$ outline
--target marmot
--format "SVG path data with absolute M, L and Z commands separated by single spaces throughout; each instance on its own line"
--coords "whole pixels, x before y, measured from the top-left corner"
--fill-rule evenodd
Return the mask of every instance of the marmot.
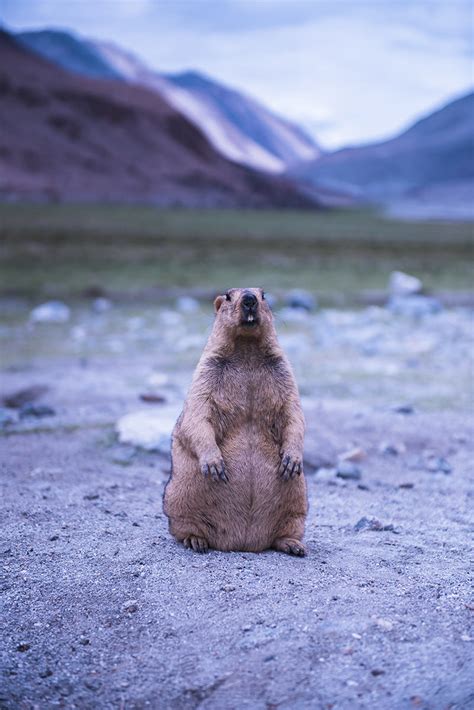
M 172 472 L 164 493 L 164 510 L 169 519 L 169 531 L 180 542 L 198 552 L 205 552 L 209 548 L 225 551 L 262 551 L 269 548 L 300 556 L 306 554 L 302 542 L 307 506 L 306 486 L 303 471 L 304 420 L 295 379 L 290 365 L 278 343 L 271 311 L 260 288 L 234 288 L 216 298 L 214 326 L 195 372 L 187 399 L 172 435 Z

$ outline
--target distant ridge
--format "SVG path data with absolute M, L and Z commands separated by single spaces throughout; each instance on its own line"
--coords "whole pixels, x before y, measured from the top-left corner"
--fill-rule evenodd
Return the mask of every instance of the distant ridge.
M 342 149 L 297 167 L 291 174 L 298 179 L 302 179 L 319 188 L 325 187 L 351 193 L 360 200 L 384 203 L 402 202 L 412 208 L 417 200 L 426 213 L 441 214 L 444 208 L 433 211 L 433 207 L 445 205 L 448 214 L 451 209 L 467 214 L 468 203 L 474 203 L 474 93 L 471 92 L 449 103 L 413 124 L 410 128 L 391 140 L 362 146 Z

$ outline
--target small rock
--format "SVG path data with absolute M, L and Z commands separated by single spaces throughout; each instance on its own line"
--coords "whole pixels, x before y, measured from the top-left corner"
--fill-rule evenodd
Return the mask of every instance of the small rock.
M 406 415 L 410 415 L 414 413 L 415 412 L 414 407 L 410 404 L 402 404 L 396 406 L 392 408 L 392 412 Z
M 230 592 L 235 591 L 236 587 L 234 585 L 230 584 L 225 584 L 220 587 L 221 590 L 226 592 Z
M 367 455 L 365 451 L 361 447 L 357 447 L 343 453 L 339 456 L 339 460 L 342 461 L 356 462 L 360 462 L 365 459 Z
M 138 602 L 135 600 L 127 600 L 122 606 L 121 610 L 125 613 L 134 613 L 138 611 L 139 605 L 138 607 Z
M 113 453 L 112 457 L 112 461 L 120 465 L 126 466 L 131 464 L 137 453 L 135 448 L 130 446 L 119 446 Z
M 26 643 L 20 643 L 16 648 L 17 651 L 23 653 L 23 652 L 27 652 L 31 648 L 30 644 Z
M 86 637 L 84 636 L 80 636 L 79 640 L 79 644 L 85 646 L 90 644 L 90 640 Z
M 395 296 L 390 299 L 387 306 L 390 311 L 396 315 L 404 316 L 414 318 L 421 318 L 428 315 L 439 313 L 442 309 L 441 303 L 436 299 L 431 297 L 419 295 L 413 296 Z
M 45 678 L 51 677 L 53 675 L 52 671 L 48 668 L 45 668 L 39 671 L 39 676 L 44 679 Z
M 406 452 L 406 448 L 405 444 L 401 443 L 394 443 L 382 442 L 379 447 L 379 452 L 384 455 L 391 456 L 397 456 L 402 454 Z
M 49 387 L 45 385 L 34 385 L 29 387 L 21 389 L 4 397 L 3 402 L 6 407 L 17 409 L 28 403 L 32 403 L 49 391 Z
M 379 618 L 374 618 L 374 623 L 381 629 L 385 631 L 389 631 L 393 629 L 395 624 L 391 621 L 387 619 Z
M 396 533 L 397 532 L 393 524 L 383 525 L 380 520 L 379 520 L 374 517 L 370 518 L 366 517 L 362 517 L 357 523 L 354 527 L 355 532 L 368 531 L 387 531 Z
M 67 305 L 60 301 L 49 301 L 38 306 L 33 309 L 30 314 L 30 321 L 37 323 L 63 323 L 68 321 L 70 317 L 70 309 Z
M 385 671 L 381 669 L 373 669 L 372 671 L 371 669 L 371 674 L 376 677 L 377 676 L 379 676 L 385 674 Z
M 194 298 L 187 296 L 182 296 L 176 300 L 176 309 L 184 313 L 189 313 L 196 312 L 199 308 L 199 302 Z
M 399 484 L 399 488 L 402 489 L 412 489 L 414 488 L 414 484 L 410 482 L 405 482 L 407 483 L 403 483 Z
M 421 293 L 423 286 L 421 280 L 413 276 L 400 271 L 393 271 L 390 276 L 389 281 L 389 291 L 392 296 L 412 296 Z
M 150 410 L 142 410 L 128 414 L 118 420 L 116 425 L 119 442 L 152 451 L 157 451 L 167 456 L 170 451 L 172 430 L 182 408 L 170 405 Z
M 360 468 L 355 464 L 350 461 L 339 461 L 337 468 L 337 477 L 346 480 L 359 480 L 362 474 Z
M 101 687 L 101 683 L 98 679 L 94 678 L 89 678 L 84 683 L 86 687 L 90 690 L 95 691 L 93 692 L 98 691 Z
M 84 494 L 83 499 L 86 500 L 91 501 L 99 499 L 99 497 L 100 497 L 98 493 L 90 493 L 85 495 Z
M 55 534 L 56 535 L 53 535 L 49 537 L 49 541 L 55 541 L 59 540 L 59 535 Z
M 14 412 L 10 411 L 6 408 L 0 407 L 0 431 L 6 430 L 11 426 L 17 422 L 16 417 Z
M 317 470 L 317 480 L 327 482 L 334 482 L 336 474 L 336 470 L 337 469 L 333 468 L 322 467 Z
M 166 399 L 163 394 L 157 393 L 149 392 L 147 393 L 140 393 L 139 398 L 143 401 L 149 403 L 165 403 Z
M 430 457 L 426 463 L 426 469 L 431 472 L 441 472 L 446 474 L 450 474 L 452 472 L 452 468 L 448 461 L 443 457 Z
M 55 416 L 56 414 L 55 410 L 51 407 L 47 405 L 41 404 L 28 403 L 21 406 L 19 411 L 19 415 L 21 419 L 30 417 L 35 418 L 40 418 L 52 416 Z
M 104 313 L 112 308 L 112 304 L 110 300 L 104 297 L 99 297 L 94 299 L 92 303 L 92 310 L 97 313 Z
M 297 309 L 301 309 L 307 311 L 313 311 L 316 307 L 317 303 L 315 298 L 310 292 L 303 290 L 297 289 L 290 291 L 287 297 L 287 303 L 290 308 Z

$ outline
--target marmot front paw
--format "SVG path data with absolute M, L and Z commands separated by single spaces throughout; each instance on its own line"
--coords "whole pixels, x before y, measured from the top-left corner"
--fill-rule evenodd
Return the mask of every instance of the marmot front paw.
M 217 481 L 221 480 L 227 483 L 228 482 L 228 478 L 226 473 L 225 466 L 223 459 L 221 457 L 210 460 L 206 460 L 203 462 L 201 462 L 201 471 L 206 478 L 209 475 L 213 480 Z
M 281 454 L 281 462 L 278 471 L 279 475 L 281 475 L 284 480 L 292 479 L 301 474 L 302 470 L 302 463 L 301 458 L 288 452 L 283 451 Z

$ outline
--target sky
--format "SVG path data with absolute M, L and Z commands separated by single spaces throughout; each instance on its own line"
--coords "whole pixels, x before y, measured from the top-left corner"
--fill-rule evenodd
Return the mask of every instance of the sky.
M 72 30 L 84 36 L 111 41 L 134 53 L 155 69 L 167 72 L 197 69 L 256 98 L 271 109 L 303 126 L 324 148 L 333 149 L 345 145 L 365 143 L 390 137 L 411 124 L 415 120 L 471 89 L 473 82 L 473 0 L 0 0 L 0 23 L 13 30 L 53 27 Z

